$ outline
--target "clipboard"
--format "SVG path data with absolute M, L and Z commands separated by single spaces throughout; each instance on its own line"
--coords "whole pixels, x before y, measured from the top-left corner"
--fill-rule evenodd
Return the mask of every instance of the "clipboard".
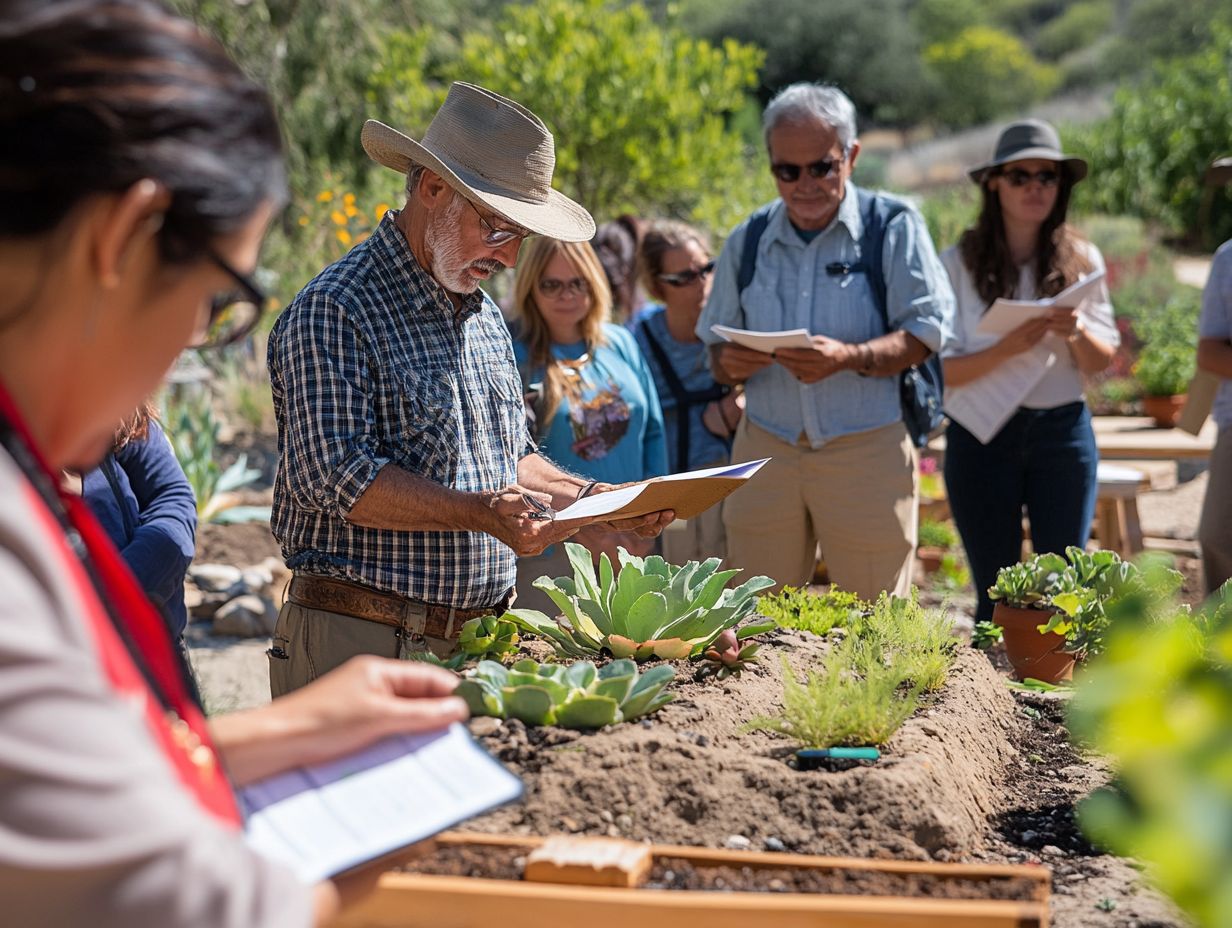
M 556 522 L 577 521 L 592 522 L 625 519 L 671 509 L 678 519 L 689 520 L 713 506 L 741 487 L 771 459 L 766 459 L 660 477 L 604 493 L 588 496 L 557 512 Z

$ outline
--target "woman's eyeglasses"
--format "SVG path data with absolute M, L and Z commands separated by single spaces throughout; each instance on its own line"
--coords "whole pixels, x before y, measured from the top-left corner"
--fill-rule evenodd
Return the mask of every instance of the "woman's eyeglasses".
M 682 288 L 704 279 L 714 272 L 716 261 L 712 260 L 698 268 L 674 273 L 661 273 L 657 275 L 658 279 L 674 287 Z
M 1045 188 L 1056 187 L 1060 180 L 1060 173 L 1052 169 L 1044 169 L 1035 172 L 1031 172 L 1017 168 L 1012 168 L 1000 173 L 1013 188 L 1023 188 L 1033 181 L 1038 181 L 1041 186 Z
M 518 227 L 513 229 L 496 227 L 491 224 L 468 198 L 467 203 L 477 215 L 484 229 L 480 236 L 485 245 L 492 247 L 499 247 L 513 240 L 523 240 L 533 233 L 528 230 Z
M 549 298 L 559 298 L 565 295 L 576 296 L 585 296 L 590 294 L 590 288 L 588 282 L 579 276 L 568 280 L 560 280 L 553 278 L 541 278 L 538 284 L 538 288 L 541 294 Z
M 208 321 L 204 332 L 192 347 L 222 347 L 233 344 L 249 335 L 260 319 L 268 303 L 268 297 L 252 280 L 249 276 L 241 273 L 211 250 L 206 255 L 217 267 L 232 278 L 238 288 L 215 295 L 211 302 Z
M 843 159 L 826 158 L 803 166 L 791 163 L 777 162 L 771 164 L 771 173 L 780 181 L 784 183 L 794 183 L 799 180 L 802 170 L 806 170 L 811 178 L 820 179 L 830 176 Z

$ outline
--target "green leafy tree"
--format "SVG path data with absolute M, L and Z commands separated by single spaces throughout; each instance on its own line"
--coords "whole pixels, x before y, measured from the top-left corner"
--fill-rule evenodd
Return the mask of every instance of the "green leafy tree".
M 1144 64 L 1193 54 L 1209 43 L 1214 28 L 1232 28 L 1232 0 L 1134 0 L 1128 5 L 1122 29 L 1105 53 L 1105 68 L 1111 74 L 1133 74 L 1141 71 Z
M 1084 0 L 1067 8 L 1063 13 L 1047 22 L 1036 34 L 1034 45 L 1039 54 L 1048 60 L 1055 60 L 1095 43 L 1100 37 L 1110 30 L 1113 24 L 1114 12 L 1111 0 Z
M 716 39 L 731 38 L 763 48 L 766 53 L 758 94 L 764 104 L 780 88 L 797 81 L 821 81 L 838 85 L 852 98 L 863 121 L 906 125 L 916 122 L 928 98 L 919 57 L 920 45 L 909 15 L 910 0 L 741 0 L 737 3 L 715 4 L 710 0 L 694 0 L 690 21 L 699 33 Z
M 1211 191 L 1203 187 L 1204 171 L 1212 160 L 1229 152 L 1229 127 L 1232 123 L 1232 30 L 1216 26 L 1208 45 L 1198 53 L 1156 65 L 1147 79 L 1118 91 L 1109 118 L 1078 133 L 1075 146 L 1089 154 L 1094 169 L 1077 205 L 1111 213 L 1125 213 L 1160 222 L 1168 232 L 1210 246 L 1232 236 L 1232 198 L 1226 188 Z
M 950 41 L 935 44 L 925 49 L 923 59 L 940 91 L 935 114 L 941 122 L 954 126 L 972 125 L 988 121 L 1002 114 L 1048 96 L 1060 82 L 1057 69 L 1039 63 L 1022 41 L 1007 33 L 986 26 L 975 26 L 967 29 Z
M 729 39 L 719 46 L 692 37 L 674 24 L 658 25 L 640 3 L 621 8 L 603 0 L 542 0 L 528 5 L 509 5 L 490 32 L 468 32 L 462 40 L 458 58 L 441 69 L 444 80 L 468 80 L 518 100 L 543 118 L 555 135 L 557 159 L 555 185 L 602 217 L 627 211 L 682 216 L 721 230 L 730 227 L 758 203 L 774 195 L 767 174 L 750 172 L 750 159 L 755 156 L 728 127 L 727 120 L 744 106 L 762 58 L 760 51 Z M 394 108 L 414 106 L 403 97 L 394 97 Z

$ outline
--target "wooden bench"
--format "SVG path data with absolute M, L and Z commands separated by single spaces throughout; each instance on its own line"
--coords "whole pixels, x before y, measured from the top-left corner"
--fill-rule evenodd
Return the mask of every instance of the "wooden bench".
M 1128 558 L 1144 550 L 1143 538 L 1138 509 L 1138 495 L 1152 487 L 1151 476 L 1137 468 L 1100 462 L 1097 472 L 1097 496 L 1094 527 L 1101 548 L 1115 551 L 1123 558 Z

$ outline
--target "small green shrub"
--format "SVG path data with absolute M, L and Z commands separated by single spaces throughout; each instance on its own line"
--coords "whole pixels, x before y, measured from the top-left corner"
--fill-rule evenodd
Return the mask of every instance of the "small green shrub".
M 1185 393 L 1196 370 L 1197 324 L 1200 311 L 1200 294 L 1191 288 L 1193 292 L 1174 295 L 1157 312 L 1134 319 L 1133 325 L 1135 333 L 1142 343 L 1142 348 L 1133 372 L 1146 394 L 1153 396 L 1171 396 Z
M 920 700 L 916 691 L 900 692 L 901 677 L 889 668 L 873 668 L 864 676 L 855 673 L 844 643 L 826 661 L 820 670 L 809 674 L 806 680 L 797 680 L 784 657 L 782 661 L 784 680 L 783 711 L 779 717 L 753 720 L 748 727 L 753 730 L 767 730 L 786 735 L 806 748 L 876 745 L 884 744 L 915 711 Z
M 934 547 L 948 550 L 958 544 L 958 536 L 951 523 L 925 519 L 920 522 L 918 530 L 918 546 L 923 547 Z
M 776 717 L 755 719 L 748 727 L 784 733 L 806 747 L 856 746 L 885 743 L 920 704 L 922 695 L 939 691 L 945 682 L 957 647 L 951 624 L 943 614 L 921 607 L 916 596 L 899 598 L 882 595 L 868 614 L 852 616 L 847 634 L 825 658 L 820 669 L 810 673 L 804 681 L 796 678 L 784 659 L 784 685 L 783 712 Z
M 769 619 L 773 619 L 780 627 L 802 630 L 823 636 L 836 627 L 844 627 L 870 608 L 870 604 L 861 600 L 855 594 L 843 591 L 832 585 L 827 592 L 819 594 L 804 589 L 787 586 L 779 592 L 758 597 L 757 612 Z
M 656 711 L 674 698 L 674 694 L 662 692 L 676 672 L 670 667 L 661 664 L 640 675 L 633 660 L 621 659 L 598 668 L 587 660 L 567 665 L 538 663 L 532 660 L 522 660 L 508 668 L 494 661 L 481 661 L 473 673 L 459 684 L 454 693 L 466 701 L 473 715 L 518 719 L 529 725 L 554 725 L 567 728 L 592 729 L 629 721 Z

